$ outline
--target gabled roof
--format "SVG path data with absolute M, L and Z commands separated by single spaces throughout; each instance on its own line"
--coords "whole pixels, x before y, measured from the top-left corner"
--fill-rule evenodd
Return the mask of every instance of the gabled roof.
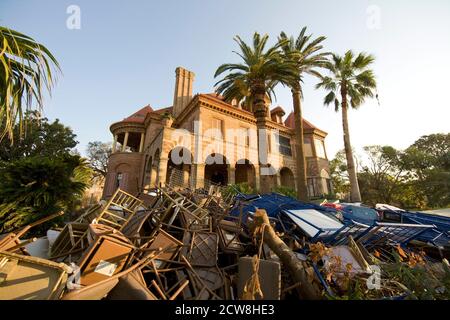
M 127 122 L 144 123 L 147 114 L 153 112 L 153 109 L 149 106 L 151 105 L 147 105 L 136 112 L 130 116 L 122 120 L 121 122 Z
M 276 108 L 272 109 L 270 113 L 273 114 L 280 114 L 284 115 L 285 113 L 285 112 L 281 106 L 277 106 Z
M 295 129 L 295 123 L 294 114 L 295 113 L 291 112 L 286 119 L 284 123 L 285 125 L 286 126 L 290 128 Z M 316 129 L 321 130 L 315 126 L 308 121 L 303 118 L 303 123 L 304 129 Z
M 169 107 L 163 108 L 156 110 L 153 111 L 153 113 L 160 114 L 164 114 L 165 112 L 172 113 L 173 109 L 173 106 L 171 106 Z

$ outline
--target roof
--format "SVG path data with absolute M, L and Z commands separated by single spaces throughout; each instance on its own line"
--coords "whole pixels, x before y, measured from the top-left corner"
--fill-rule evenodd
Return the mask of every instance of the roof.
M 223 96 L 216 93 L 207 93 L 205 94 L 199 94 L 199 96 L 201 96 L 213 99 L 213 100 L 220 101 L 220 102 L 228 105 L 228 106 L 233 108 L 236 109 L 236 106 L 234 106 L 228 102 L 226 101 L 225 101 Z M 247 113 L 252 114 L 250 111 L 243 109 L 239 109 L 239 110 Z
M 147 105 L 136 112 L 130 116 L 126 118 L 125 118 L 120 122 L 127 122 L 144 123 L 147 114 L 153 112 L 153 109 L 149 106 L 151 105 Z
M 211 96 L 211 97 L 224 101 L 224 97 L 223 96 L 213 92 L 214 93 L 210 93 L 202 94 L 203 95 Z
M 156 110 L 153 111 L 153 113 L 160 114 L 164 114 L 165 112 L 172 113 L 173 107 L 174 106 L 170 106 L 170 107 L 163 108 Z
M 286 119 L 284 123 L 286 124 L 284 125 L 290 128 L 295 129 L 295 123 L 294 114 L 295 113 L 291 112 Z M 308 121 L 303 118 L 303 123 L 304 129 L 319 129 L 316 127 Z
M 277 106 L 276 108 L 272 109 L 270 113 L 273 114 L 283 113 L 281 114 L 284 115 L 285 113 L 285 112 L 281 106 Z
M 153 110 L 149 105 L 147 105 L 130 116 L 119 122 L 125 122 L 144 123 L 146 116 L 150 113 L 158 114 L 162 114 L 166 112 L 172 113 L 173 106 L 162 108 L 157 110 Z M 292 111 L 287 117 L 284 122 L 285 126 L 295 130 L 295 123 L 294 114 Z M 200 96 L 205 96 L 214 99 L 218 100 L 231 106 L 231 105 L 223 100 L 223 96 L 219 95 L 215 93 L 208 93 L 204 94 L 200 94 Z M 303 123 L 304 129 L 316 129 L 321 130 L 312 124 L 308 120 L 303 119 Z M 281 113 L 286 114 L 281 106 L 278 106 L 272 110 L 271 109 L 271 114 Z M 241 110 L 249 113 L 250 112 L 246 110 Z

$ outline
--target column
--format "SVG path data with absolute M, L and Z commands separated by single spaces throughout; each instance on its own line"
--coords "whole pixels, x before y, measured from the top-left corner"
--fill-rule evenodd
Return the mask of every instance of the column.
M 254 165 L 255 171 L 255 187 L 257 191 L 258 189 L 258 193 L 260 189 L 260 169 L 259 165 Z
M 143 152 L 144 140 L 144 133 L 141 133 L 141 137 L 140 141 L 139 152 L 141 153 Z
M 198 164 L 193 164 L 192 168 L 193 170 L 193 175 L 195 178 L 195 180 L 193 184 L 194 185 L 196 189 L 205 187 L 204 186 L 204 177 L 205 165 L 200 163 L 196 163 Z
M 122 152 L 125 152 L 126 151 L 126 147 L 128 142 L 129 132 L 125 132 L 124 142 L 123 143 L 122 148 Z
M 118 135 L 116 134 L 115 133 L 114 138 L 112 149 L 112 153 L 115 153 L 116 152 L 117 142 Z
M 157 168 L 152 164 L 151 163 L 149 182 L 150 187 L 151 187 L 155 186 L 156 182 L 157 174 Z
M 276 174 L 276 180 L 277 186 L 281 186 L 281 176 L 279 172 Z
M 268 170 L 264 170 L 264 172 L 262 172 L 263 168 L 268 168 L 267 165 L 260 165 L 259 168 L 259 190 L 261 194 L 269 193 L 271 190 L 271 176 L 267 174 L 268 172 Z
M 159 167 L 157 171 L 158 173 L 158 179 L 157 183 L 163 186 L 165 186 L 166 182 L 167 169 L 168 159 L 167 157 L 161 157 L 159 163 Z
M 228 184 L 235 184 L 235 167 L 233 165 L 229 165 L 228 170 Z

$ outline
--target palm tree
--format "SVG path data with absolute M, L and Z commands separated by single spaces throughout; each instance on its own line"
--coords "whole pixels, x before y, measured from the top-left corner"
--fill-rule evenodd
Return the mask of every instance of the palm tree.
M 264 134 L 265 122 L 268 113 L 268 109 L 265 102 L 266 95 L 270 98 L 274 95 L 274 87 L 278 84 L 288 85 L 297 79 L 297 73 L 295 65 L 292 61 L 286 61 L 281 54 L 280 49 L 286 42 L 281 41 L 266 49 L 268 39 L 268 35 L 261 35 L 255 32 L 253 36 L 253 41 L 252 46 L 247 45 L 238 35 L 233 39 L 239 44 L 240 52 L 236 52 L 244 62 L 242 63 L 224 64 L 219 66 L 215 73 L 215 78 L 225 72 L 230 72 L 215 84 L 217 93 L 222 95 L 226 101 L 230 101 L 234 99 L 240 100 L 245 99 L 257 119 L 258 135 Z M 268 192 L 269 183 L 261 181 L 261 192 Z M 261 180 L 265 180 L 267 177 L 261 175 Z M 259 141 L 263 140 L 258 138 Z
M 327 38 L 323 36 L 311 40 L 312 35 L 306 35 L 306 27 L 304 27 L 297 38 L 289 37 L 282 31 L 278 40 L 283 42 L 282 48 L 285 59 L 293 61 L 296 64 L 297 78 L 291 85 L 291 89 L 293 101 L 294 115 L 295 122 L 296 150 L 297 178 L 297 198 L 304 201 L 308 201 L 307 183 L 306 162 L 304 152 L 303 119 L 302 114 L 301 101 L 303 97 L 302 92 L 302 83 L 304 74 L 308 74 L 320 77 L 317 68 L 323 67 L 327 61 L 327 57 L 330 53 L 317 53 L 324 47 L 320 44 Z
M 50 94 L 54 83 L 53 71 L 60 71 L 59 64 L 47 48 L 37 42 L 33 39 L 23 34 L 5 27 L 0 26 L 0 140 L 8 136 L 12 144 L 13 140 L 13 129 L 17 119 L 22 124 L 24 109 L 31 110 L 34 101 L 39 111 L 43 106 L 43 92 L 45 87 Z
M 324 104 L 327 105 L 334 103 L 336 112 L 341 108 L 345 153 L 346 153 L 347 165 L 351 189 L 351 201 L 356 202 L 360 202 L 361 198 L 354 161 L 350 140 L 348 120 L 348 107 L 356 109 L 363 104 L 366 98 L 371 98 L 375 97 L 376 83 L 374 72 L 369 67 L 374 61 L 374 56 L 360 52 L 356 58 L 353 52 L 349 49 L 343 57 L 336 54 L 332 54 L 332 59 L 326 66 L 330 72 L 330 76 L 322 77 L 321 82 L 316 85 L 316 88 L 323 88 L 329 92 L 324 99 Z M 340 102 L 337 94 L 340 93 Z

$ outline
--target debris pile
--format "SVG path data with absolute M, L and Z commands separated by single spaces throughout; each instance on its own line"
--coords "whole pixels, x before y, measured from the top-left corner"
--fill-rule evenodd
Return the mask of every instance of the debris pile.
M 450 295 L 450 270 L 446 258 L 449 242 L 450 219 L 423 216 L 382 206 L 378 210 L 352 205 L 314 204 L 301 202 L 278 194 L 250 195 L 227 191 L 221 187 L 212 185 L 209 189 L 194 190 L 170 187 L 157 188 L 137 197 L 118 189 L 108 201 L 91 207 L 77 218 L 58 230 L 49 229 L 46 237 L 22 239 L 31 228 L 56 216 L 48 217 L 13 233 L 0 235 L 0 299 L 61 299 L 65 300 L 94 299 L 170 300 L 247 299 L 448 299 Z M 400 220 L 385 222 L 381 218 L 394 216 Z

